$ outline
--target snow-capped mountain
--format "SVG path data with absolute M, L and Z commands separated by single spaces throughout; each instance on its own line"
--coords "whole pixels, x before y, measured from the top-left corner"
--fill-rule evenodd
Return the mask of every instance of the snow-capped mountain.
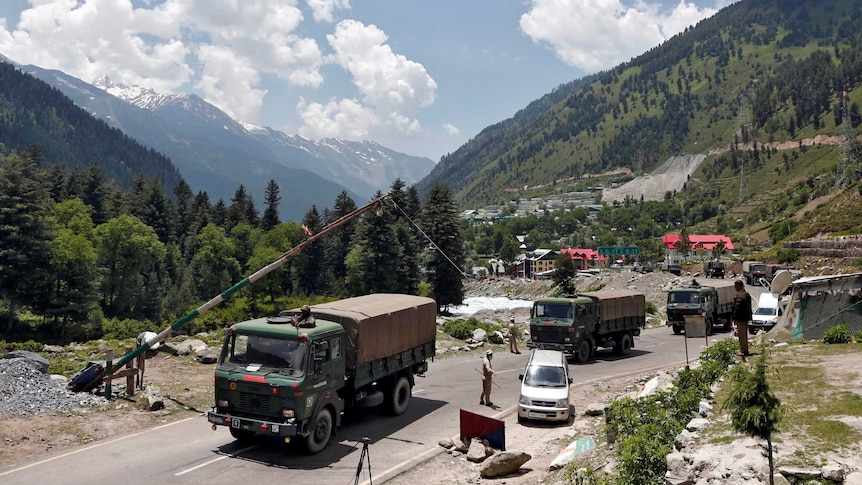
M 221 198 L 228 204 L 242 184 L 262 211 L 266 185 L 273 179 L 279 184 L 281 198 L 280 213 L 282 220 L 301 220 L 314 204 L 317 208 L 331 207 L 339 193 L 345 191 L 359 204 L 366 202 L 379 190 L 385 193 L 397 177 L 411 185 L 424 177 L 435 165 L 430 159 L 402 154 L 370 142 L 355 142 L 331 139 L 316 141 L 237 121 L 196 95 L 178 95 L 159 93 L 147 88 L 122 86 L 114 83 L 105 75 L 92 85 L 59 71 L 19 65 L 21 69 L 58 89 L 80 106 L 144 145 L 169 156 L 194 191 L 206 191 L 213 202 Z
M 226 114 L 196 95 L 176 95 L 160 93 L 148 88 L 113 83 L 108 76 L 102 76 L 93 85 L 142 109 L 158 113 L 173 112 L 172 116 L 192 113 L 201 120 L 221 126 L 222 134 L 227 131 L 242 137 L 250 137 L 266 147 L 275 161 L 289 167 L 305 169 L 350 188 L 369 197 L 378 190 L 386 192 L 397 177 L 409 185 L 417 182 L 433 169 L 434 163 L 430 159 L 406 155 L 386 148 L 372 141 L 353 141 L 338 139 L 311 140 L 298 135 L 290 135 L 271 128 L 234 120 Z

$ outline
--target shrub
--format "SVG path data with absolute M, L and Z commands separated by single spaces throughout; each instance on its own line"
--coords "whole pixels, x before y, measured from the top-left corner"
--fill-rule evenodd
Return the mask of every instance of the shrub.
M 850 332 L 846 324 L 842 323 L 835 326 L 827 330 L 822 337 L 821 341 L 826 344 L 842 344 L 851 342 L 851 337 Z
M 862 330 L 861 330 L 855 334 L 854 337 L 855 342 L 860 343 L 862 343 Z
M 126 319 L 120 320 L 116 318 L 106 319 L 103 323 L 103 338 L 108 339 L 115 339 L 120 340 L 130 338 L 135 338 L 141 333 L 145 331 L 158 331 L 155 324 L 148 320 L 142 320 Z
M 646 305 L 645 309 L 647 314 L 656 314 L 658 313 L 658 309 L 656 305 L 654 303 L 650 301 L 646 301 Z
M 0 349 L 9 352 L 19 350 L 29 351 L 34 352 L 40 352 L 44 349 L 44 344 L 37 342 L 33 340 L 29 340 L 24 342 L 10 342 L 0 341 Z
M 472 317 L 465 320 L 458 319 L 448 321 L 442 326 L 442 330 L 449 335 L 459 340 L 466 340 L 470 338 L 476 328 L 481 328 L 488 332 L 492 332 L 498 329 L 494 325 L 480 321 Z

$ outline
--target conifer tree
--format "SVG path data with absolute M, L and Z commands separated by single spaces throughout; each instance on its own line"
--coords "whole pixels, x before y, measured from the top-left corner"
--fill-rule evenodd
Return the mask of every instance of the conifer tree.
M 347 273 L 346 258 L 351 246 L 351 241 L 358 221 L 350 221 L 335 229 L 324 240 L 326 259 L 326 270 L 328 274 L 327 278 L 329 291 L 336 294 L 342 294 L 346 292 L 346 282 Z M 325 220 L 327 225 L 335 221 L 357 209 L 356 204 L 346 191 L 342 191 L 336 198 L 333 209 L 327 212 Z
M 305 295 L 318 295 L 325 292 L 324 284 L 325 278 L 325 248 L 321 240 L 310 243 L 296 259 L 298 287 Z M 316 206 L 312 206 L 303 219 L 302 224 L 303 229 L 308 231 L 308 236 L 317 233 L 323 227 L 321 219 Z
M 389 292 L 397 292 L 398 284 L 396 275 L 401 254 L 394 228 L 387 221 L 385 211 L 371 211 L 366 213 L 357 225 L 352 244 L 351 250 L 346 259 L 348 273 L 347 278 L 348 292 L 354 296 L 372 293 Z M 378 191 L 375 195 L 375 199 L 381 197 L 382 193 Z
M 437 302 L 438 310 L 453 305 L 461 304 L 464 298 L 463 275 L 463 266 L 465 258 L 458 220 L 458 215 L 451 189 L 444 185 L 438 184 L 430 188 L 423 205 L 422 228 L 433 243 L 434 249 L 430 250 L 426 259 L 426 279 L 431 286 L 433 297 Z
M 279 193 L 280 189 L 277 183 L 273 178 L 268 183 L 268 184 L 265 190 L 265 194 L 264 198 L 266 206 L 261 222 L 261 228 L 267 232 L 277 226 L 280 222 L 278 210 L 278 206 L 281 200 Z

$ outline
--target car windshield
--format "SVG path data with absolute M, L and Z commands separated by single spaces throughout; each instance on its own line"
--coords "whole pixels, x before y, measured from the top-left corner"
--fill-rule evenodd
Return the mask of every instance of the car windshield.
M 286 374 L 295 376 L 304 374 L 304 367 L 307 351 L 307 344 L 303 342 L 278 339 L 252 335 L 233 335 L 228 342 L 229 355 L 224 358 L 230 363 L 245 366 L 247 370 L 253 371 L 262 368 L 279 371 Z
M 563 367 L 539 366 L 529 366 L 523 382 L 530 387 L 548 387 L 555 388 L 566 387 L 567 383 L 565 373 Z
M 777 308 L 773 307 L 758 307 L 754 313 L 754 315 L 765 316 L 773 316 L 777 315 Z
M 540 317 L 569 319 L 573 319 L 572 306 L 568 304 L 548 303 L 537 303 L 534 308 L 534 317 Z
M 696 292 L 686 291 L 679 291 L 677 292 L 670 292 L 668 295 L 668 303 L 692 303 L 696 304 L 701 302 L 701 298 L 700 294 Z

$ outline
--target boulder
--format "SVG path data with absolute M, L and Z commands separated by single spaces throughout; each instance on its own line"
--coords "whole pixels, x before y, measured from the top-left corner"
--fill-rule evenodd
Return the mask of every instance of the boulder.
M 586 407 L 584 414 L 588 416 L 602 416 L 605 412 L 607 405 L 603 403 L 592 403 Z
M 479 463 L 483 461 L 487 457 L 485 446 L 480 439 L 474 438 L 471 442 L 469 448 L 467 452 L 467 460 L 475 463 Z
M 160 393 L 160 390 L 154 386 L 148 385 L 145 389 L 138 402 L 140 408 L 146 411 L 157 411 L 165 408 L 164 400 Z
M 212 347 L 208 347 L 204 349 L 197 351 L 195 356 L 197 361 L 203 364 L 215 364 L 219 358 L 220 349 Z
M 497 344 L 504 344 L 506 341 L 502 333 L 498 330 L 490 334 L 487 338 L 490 343 Z
M 843 484 L 846 485 L 862 485 L 862 472 L 858 471 L 854 471 L 846 475 Z
M 438 445 L 447 449 L 450 449 L 455 447 L 455 445 L 453 439 L 447 437 L 442 439 L 438 441 Z
M 17 350 L 7 353 L 4 357 L 4 359 L 14 359 L 16 358 L 23 359 L 27 365 L 40 372 L 46 374 L 49 367 L 49 363 L 46 358 L 34 352 L 23 350 Z
M 487 478 L 508 475 L 516 472 L 521 466 L 532 458 L 529 454 L 522 452 L 499 451 L 485 460 L 480 467 L 480 477 Z
M 149 341 L 157 336 L 156 332 L 146 331 L 139 334 L 136 339 L 136 344 L 139 346 Z M 157 350 L 161 346 L 161 342 L 156 342 L 150 346 L 150 350 Z
M 816 468 L 807 468 L 788 466 L 783 466 L 778 468 L 778 472 L 787 477 L 789 476 L 799 480 L 811 480 L 818 479 L 822 476 L 820 470 Z
M 831 481 L 840 483 L 844 481 L 845 477 L 845 471 L 841 465 L 834 463 L 829 463 L 821 468 L 821 475 L 823 479 Z
M 43 351 L 49 353 L 60 353 L 64 351 L 64 349 L 62 346 L 54 345 L 46 345 L 43 347 Z
M 472 340 L 476 341 L 477 342 L 483 342 L 487 340 L 487 333 L 484 329 L 480 328 L 475 328 L 472 334 Z
M 187 339 L 180 343 L 176 346 L 177 350 L 180 355 L 187 355 L 191 353 L 200 351 L 205 349 L 208 347 L 206 343 L 200 340 L 196 339 Z

